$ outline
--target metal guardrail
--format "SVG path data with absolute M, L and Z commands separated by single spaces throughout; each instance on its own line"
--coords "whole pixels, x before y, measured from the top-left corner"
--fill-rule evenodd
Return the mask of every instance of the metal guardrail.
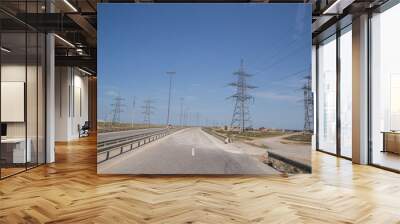
M 169 130 L 171 130 L 167 128 L 161 130 L 151 131 L 143 133 L 133 135 L 115 139 L 108 140 L 100 142 L 97 143 L 97 151 L 100 152 L 104 151 L 110 147 L 112 146 L 116 146 L 118 144 L 124 144 L 127 142 L 140 138 L 153 135 L 155 134 L 164 132 Z
M 113 158 L 149 143 L 159 139 L 176 131 L 171 129 L 165 129 L 159 130 L 154 132 L 141 134 L 129 137 L 101 142 L 107 144 L 98 145 L 97 162 L 98 164 L 106 161 Z
M 215 137 L 219 140 L 225 143 L 225 141 L 226 137 L 220 134 L 213 131 L 212 129 L 208 128 L 202 128 L 203 131 Z

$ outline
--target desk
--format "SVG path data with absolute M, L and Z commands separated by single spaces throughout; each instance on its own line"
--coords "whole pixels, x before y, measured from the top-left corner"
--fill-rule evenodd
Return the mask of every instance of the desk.
M 381 152 L 390 152 L 398 154 L 400 154 L 400 131 L 385 131 L 387 132 L 382 132 L 383 134 L 383 151 Z
M 31 162 L 31 139 L 28 138 L 27 141 L 28 144 L 25 143 L 25 138 L 4 138 L 6 139 L 1 139 L 1 159 L 4 159 L 6 163 L 20 164 L 21 163 Z M 27 145 L 26 150 L 25 149 L 25 145 Z

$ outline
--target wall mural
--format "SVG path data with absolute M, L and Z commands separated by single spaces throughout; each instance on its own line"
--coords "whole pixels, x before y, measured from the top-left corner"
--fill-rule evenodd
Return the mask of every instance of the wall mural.
M 305 173 L 311 173 L 311 138 L 313 131 L 313 99 L 311 77 L 311 8 L 309 4 L 98 4 L 98 144 L 97 151 L 98 173 L 103 174 L 232 174 L 271 175 Z

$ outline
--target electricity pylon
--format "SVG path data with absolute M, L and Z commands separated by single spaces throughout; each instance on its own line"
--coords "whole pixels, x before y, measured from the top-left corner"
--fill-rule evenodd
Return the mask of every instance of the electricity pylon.
M 113 99 L 113 103 L 111 105 L 112 111 L 111 109 L 112 119 L 112 125 L 113 125 L 120 122 L 120 116 L 123 111 L 124 111 L 123 108 L 125 105 L 123 104 L 124 98 L 118 96 Z
M 232 73 L 237 76 L 237 81 L 228 85 L 236 87 L 236 93 L 228 98 L 232 98 L 235 99 L 234 110 L 231 123 L 231 129 L 239 129 L 240 132 L 245 132 L 246 128 L 251 127 L 251 118 L 250 116 L 249 105 L 252 100 L 254 103 L 254 97 L 248 94 L 248 91 L 258 87 L 247 84 L 247 78 L 252 76 L 244 71 L 244 64 L 242 58 L 240 68 L 237 72 Z
M 303 89 L 304 99 L 304 132 L 308 132 L 309 133 L 313 132 L 313 109 L 314 111 L 313 104 L 313 98 L 312 89 L 311 78 L 310 76 L 306 76 L 305 78 L 306 82 L 302 88 Z
M 132 102 L 132 112 L 131 117 L 132 115 L 131 120 L 131 125 L 133 129 L 134 126 L 134 114 L 136 99 L 135 95 Z
M 151 116 L 154 112 L 155 107 L 151 105 L 155 102 L 153 100 L 149 99 L 148 99 L 144 101 L 144 105 L 142 106 L 143 110 L 144 118 L 144 124 L 147 124 L 149 128 L 151 125 Z

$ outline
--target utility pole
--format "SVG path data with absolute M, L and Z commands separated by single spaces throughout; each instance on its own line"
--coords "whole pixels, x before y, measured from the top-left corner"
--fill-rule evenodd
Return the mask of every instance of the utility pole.
M 172 78 L 174 74 L 175 76 L 176 72 L 172 71 L 173 72 L 166 72 L 167 76 L 168 74 L 170 79 L 169 82 L 169 90 L 168 105 L 167 120 L 167 125 L 171 124 L 170 123 L 170 110 L 171 98 L 172 82 Z
M 136 97 L 134 96 L 132 104 L 132 117 L 131 120 L 132 118 L 131 123 L 132 129 L 134 126 L 134 115 L 135 105 Z
M 155 107 L 151 105 L 155 102 L 153 100 L 149 99 L 148 99 L 144 101 L 144 105 L 142 106 L 143 110 L 144 118 L 144 122 L 149 128 L 151 125 L 151 116 L 154 112 Z
M 184 110 L 183 116 L 183 120 L 184 126 L 187 126 L 188 125 L 189 113 L 189 109 L 187 106 Z
M 180 126 L 183 126 L 183 109 L 184 99 L 182 96 L 180 99 L 180 113 L 179 122 Z
M 200 126 L 200 113 L 197 112 L 196 115 L 196 126 Z
M 254 97 L 248 94 L 248 90 L 256 88 L 258 87 L 247 84 L 247 78 L 252 76 L 244 71 L 244 63 L 242 58 L 240 67 L 239 71 L 232 73 L 238 77 L 236 82 L 228 84 L 231 86 L 236 87 L 236 93 L 228 98 L 232 98 L 236 100 L 235 101 L 234 110 L 231 123 L 231 129 L 239 129 L 240 132 L 244 132 L 246 128 L 251 126 L 250 123 L 251 121 L 249 107 L 250 100 L 254 101 Z

